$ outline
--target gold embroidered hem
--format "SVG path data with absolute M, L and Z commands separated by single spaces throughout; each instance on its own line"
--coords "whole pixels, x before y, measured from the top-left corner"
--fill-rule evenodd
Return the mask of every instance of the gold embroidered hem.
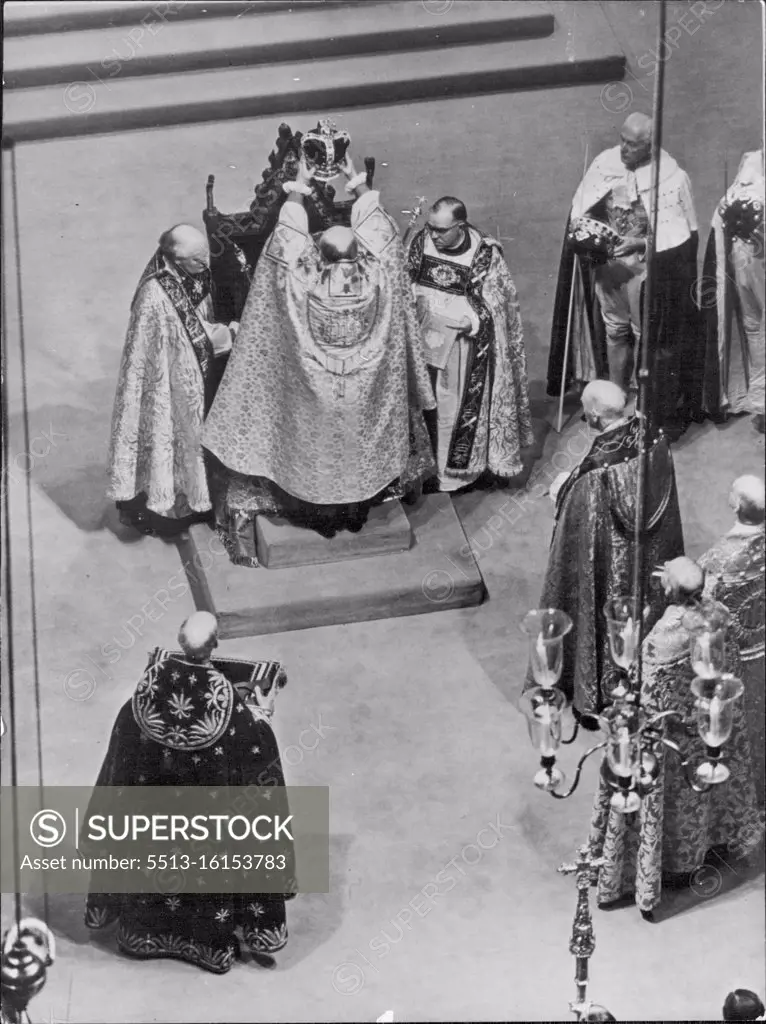
M 303 502 L 287 494 L 271 481 L 263 478 L 247 477 L 227 470 L 215 459 L 211 457 L 211 492 L 213 496 L 216 529 L 233 564 L 254 568 L 260 567 L 256 543 L 255 520 L 258 515 L 282 518 L 299 527 L 311 529 L 328 538 L 343 530 L 357 532 L 362 529 L 372 508 L 384 501 L 405 498 L 420 491 L 424 480 L 433 475 L 433 462 L 425 427 L 421 424 L 421 435 L 417 443 L 413 440 L 413 447 L 405 474 L 366 502 L 320 505 Z

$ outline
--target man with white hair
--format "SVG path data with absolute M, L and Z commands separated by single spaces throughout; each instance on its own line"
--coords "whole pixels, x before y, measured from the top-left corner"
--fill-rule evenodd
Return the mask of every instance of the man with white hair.
M 201 611 L 193 614 L 183 623 L 179 631 L 178 641 L 185 654 L 192 660 L 202 662 L 207 662 L 218 643 L 218 623 L 216 618 L 212 613 Z
M 576 191 L 570 213 L 555 302 L 548 375 L 548 393 L 558 395 L 566 385 L 605 376 L 627 391 L 635 377 L 641 336 L 647 241 L 652 222 L 651 161 L 652 121 L 645 115 L 634 111 L 623 124 L 619 144 L 602 152 L 591 164 Z M 704 354 L 695 294 L 698 230 L 689 177 L 666 151 L 660 153 L 660 180 L 657 237 L 655 241 L 655 276 L 649 352 L 651 408 L 655 424 L 678 437 L 692 419 L 701 419 Z M 577 234 L 595 238 L 601 224 L 608 227 L 619 241 L 600 246 L 591 241 L 577 242 Z
M 626 394 L 610 381 L 593 381 L 585 387 L 582 397 L 583 410 L 590 427 L 597 432 L 590 449 L 570 475 L 555 480 L 551 490 L 555 503 L 555 523 L 540 606 L 557 608 L 569 615 L 575 625 L 564 641 L 564 668 L 559 686 L 573 703 L 573 710 L 586 728 L 596 726 L 593 718 L 604 706 L 603 689 L 606 673 L 612 671 L 604 609 L 606 601 L 631 593 L 635 550 L 634 531 L 639 432 L 638 418 L 626 416 Z M 683 554 L 683 535 L 672 456 L 667 440 L 661 433 L 649 431 L 646 438 L 648 468 L 643 570 L 648 574 L 658 562 Z M 649 627 L 661 613 L 661 594 L 649 594 Z
M 287 680 L 279 663 L 210 659 L 218 641 L 218 620 L 208 612 L 195 612 L 182 624 L 178 637 L 182 651 L 155 649 L 134 693 L 118 714 L 88 813 L 112 812 L 114 787 L 195 787 L 195 811 L 202 816 L 221 813 L 220 794 L 239 790 L 232 806 L 241 813 L 246 786 L 253 815 L 259 787 L 279 787 L 264 794 L 269 813 L 288 811 L 279 749 L 271 724 L 277 692 Z M 123 954 L 140 959 L 175 958 L 220 975 L 229 971 L 239 956 L 240 944 L 235 932 L 240 928 L 246 947 L 264 964 L 287 943 L 286 902 L 295 892 L 294 856 L 291 845 L 284 850 L 284 872 L 279 872 L 277 890 L 261 894 L 246 887 L 255 884 L 252 866 L 245 882 L 235 865 L 223 885 L 218 878 L 211 885 L 200 875 L 192 847 L 185 844 L 173 862 L 187 861 L 185 868 L 155 875 L 153 892 L 106 893 L 92 876 L 84 919 L 89 930 L 103 930 L 118 921 L 117 944 Z M 104 796 L 100 787 L 110 787 Z
M 764 604 L 764 479 L 753 475 L 745 475 L 734 480 L 729 495 L 729 504 L 736 517 L 734 525 L 719 541 L 702 556 L 699 563 L 707 570 L 709 590 L 732 614 L 734 637 L 739 648 L 741 663 L 740 675 L 745 687 L 746 716 L 755 767 L 755 775 L 760 806 L 764 805 L 764 718 L 766 710 L 764 702 L 764 643 L 765 627 Z
M 213 398 L 218 372 L 216 362 L 230 350 L 237 325 L 213 324 L 209 272 L 209 252 L 206 237 L 190 224 L 179 224 L 161 234 L 156 252 L 142 274 L 132 302 L 131 317 L 123 350 L 112 421 L 108 460 L 109 497 L 116 502 L 122 522 L 146 533 L 174 534 L 196 520 L 209 518 L 211 505 L 201 440 L 202 423 Z
M 203 444 L 214 457 L 214 499 L 217 526 L 236 565 L 259 566 L 254 522 L 258 515 L 277 515 L 331 538 L 340 529 L 360 531 L 372 506 L 414 492 L 436 470 L 423 412 L 435 406 L 412 294 L 403 272 L 403 253 L 398 228 L 347 156 L 344 166 L 348 191 L 357 196 L 351 210 L 351 228 L 332 226 L 319 239 L 311 236 L 304 200 L 312 191 L 312 172 L 303 156 L 297 179 L 282 186 L 289 193 L 280 211 L 278 222 L 257 265 L 237 341 L 203 431 Z
M 705 572 L 699 564 L 684 556 L 665 563 L 660 580 L 668 607 L 644 640 L 642 655 L 641 709 L 647 717 L 674 710 L 678 716 L 664 721 L 665 736 L 679 747 L 681 758 L 658 743 L 653 751 L 658 763 L 650 775 L 657 781 L 644 797 L 636 814 L 625 814 L 610 804 L 614 790 L 601 772 L 594 802 L 590 840 L 594 856 L 605 858 L 598 875 L 598 900 L 603 906 L 634 894 L 637 906 L 647 916 L 660 904 L 663 884 L 688 883 L 692 874 L 703 865 L 706 856 L 713 848 L 725 848 L 728 860 L 749 855 L 763 839 L 763 825 L 757 806 L 754 769 L 743 704 L 735 701 L 733 730 L 725 746 L 725 762 L 731 773 L 727 781 L 699 794 L 688 785 L 682 759 L 696 765 L 706 758 L 706 748 L 696 729 L 688 729 L 683 722 L 694 719 L 696 699 L 690 687 L 695 674 L 689 654 L 689 617 L 703 613 L 709 620 L 720 613 L 722 607 L 704 597 Z M 735 642 L 727 642 L 724 669 L 739 675 L 739 658 Z

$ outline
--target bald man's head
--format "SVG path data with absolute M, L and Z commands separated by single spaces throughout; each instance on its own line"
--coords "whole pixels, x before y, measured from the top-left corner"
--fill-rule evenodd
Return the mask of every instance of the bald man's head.
M 358 256 L 358 246 L 355 235 L 351 229 L 341 226 L 333 226 L 325 231 L 322 235 L 319 242 L 320 253 L 326 261 L 332 263 L 344 260 L 355 260 Z
M 763 525 L 765 516 L 764 515 L 765 491 L 764 480 L 754 475 L 745 475 L 736 479 L 732 485 L 729 500 L 730 507 L 734 510 L 740 522 L 746 525 Z
M 628 116 L 621 129 L 620 142 L 620 152 L 623 163 L 628 169 L 633 170 L 649 162 L 651 156 L 652 126 L 651 118 L 642 113 L 634 112 Z
M 208 612 L 195 612 L 184 621 L 179 631 L 178 640 L 181 647 L 186 655 L 193 660 L 207 660 L 218 643 L 218 625 L 216 617 Z
M 625 393 L 618 385 L 606 380 L 597 380 L 591 382 L 584 388 L 581 399 L 584 413 L 589 425 L 601 431 L 624 416 L 627 400 Z
M 204 234 L 192 225 L 188 224 L 178 224 L 164 232 L 159 240 L 159 248 L 163 255 L 189 274 L 199 274 L 209 267 L 210 256 L 208 243 Z
M 669 602 L 685 604 L 702 596 L 705 580 L 705 574 L 702 568 L 691 559 L 685 556 L 681 556 L 664 564 L 661 580 L 665 595 Z

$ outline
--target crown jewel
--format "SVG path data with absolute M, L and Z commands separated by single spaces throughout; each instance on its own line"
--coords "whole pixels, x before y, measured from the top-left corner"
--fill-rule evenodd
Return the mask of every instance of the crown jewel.
M 307 162 L 317 180 L 327 182 L 339 174 L 351 139 L 347 131 L 338 129 L 334 122 L 327 118 L 319 121 L 317 127 L 303 136 L 301 146 Z

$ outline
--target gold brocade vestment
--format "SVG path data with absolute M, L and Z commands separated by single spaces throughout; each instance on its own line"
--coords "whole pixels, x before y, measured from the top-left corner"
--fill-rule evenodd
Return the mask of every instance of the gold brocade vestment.
M 697 794 L 686 782 L 680 759 L 660 744 L 655 751 L 660 769 L 654 788 L 644 796 L 636 814 L 625 815 L 610 806 L 611 788 L 600 774 L 593 809 L 590 840 L 594 856 L 605 858 L 598 877 L 598 902 L 606 905 L 634 893 L 638 909 L 649 913 L 660 903 L 664 875 L 687 875 L 701 867 L 709 850 L 724 845 L 732 858 L 747 857 L 761 843 L 764 834 L 763 813 L 757 808 L 755 780 L 744 705 L 736 701 L 732 734 L 725 746 L 725 761 L 732 774 L 727 782 Z M 670 606 L 645 640 L 643 645 L 641 707 L 647 717 L 672 710 L 688 720 L 694 716 L 695 700 L 690 686 L 695 674 L 689 658 L 689 635 L 683 624 L 685 606 Z M 667 738 L 678 744 L 684 758 L 694 766 L 705 758 L 705 746 L 695 727 L 689 731 L 675 719 L 666 726 Z M 727 643 L 727 669 L 739 675 L 739 658 L 735 643 Z
M 214 500 L 218 525 L 231 535 L 233 517 L 263 514 L 287 515 L 296 502 L 316 509 L 372 503 L 397 484 L 403 489 L 433 472 L 433 459 L 422 412 L 434 404 L 411 290 L 403 272 L 404 257 L 397 227 L 380 205 L 377 191 L 366 192 L 352 207 L 352 226 L 360 252 L 355 260 L 327 263 L 309 232 L 305 212 L 297 203 L 284 203 L 277 226 L 259 261 L 231 356 L 204 429 L 203 442 L 221 467 Z M 258 564 L 252 547 L 234 559 L 250 565 Z M 242 544 L 241 528 L 235 544 Z
M 210 295 L 205 283 L 182 273 L 158 251 L 146 267 L 133 298 L 131 317 L 123 350 L 112 420 L 108 461 L 109 497 L 119 504 L 141 499 L 150 513 L 169 519 L 180 519 L 193 513 L 206 513 L 211 507 L 201 437 L 205 411 L 213 396 L 216 357 L 208 335 L 213 314 Z

